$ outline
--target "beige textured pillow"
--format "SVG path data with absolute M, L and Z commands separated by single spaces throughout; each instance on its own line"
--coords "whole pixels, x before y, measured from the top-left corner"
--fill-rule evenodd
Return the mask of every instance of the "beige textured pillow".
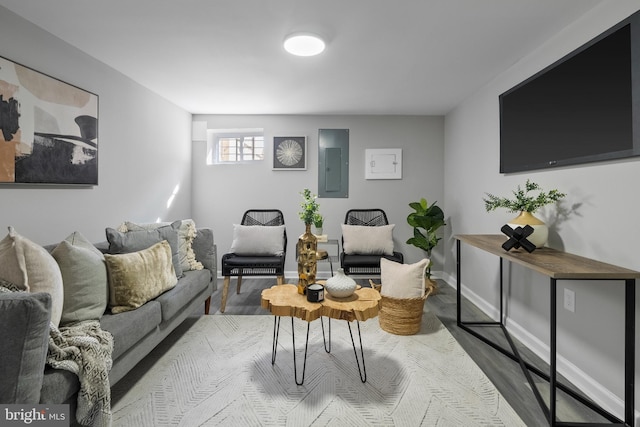
M 58 263 L 62 274 L 64 290 L 64 302 L 60 324 L 64 326 L 71 323 L 87 320 L 95 320 L 101 318 L 107 307 L 109 293 L 106 267 L 103 254 L 79 232 L 73 232 L 50 253 Z
M 116 314 L 135 309 L 173 287 L 178 283 L 172 261 L 171 249 L 169 243 L 165 240 L 143 250 L 126 254 L 104 254 L 107 267 L 110 293 L 109 302 L 112 313 Z
M 180 263 L 183 271 L 200 270 L 204 268 L 202 264 L 196 259 L 192 246 L 193 241 L 197 234 L 196 226 L 194 220 L 190 219 L 183 219 L 178 230 L 178 251 Z M 118 231 L 124 232 L 146 230 L 151 230 L 172 224 L 168 222 L 150 223 L 144 223 L 140 224 L 127 221 L 119 227 Z
M 366 226 L 342 224 L 343 246 L 345 254 L 363 254 L 386 255 L 393 255 L 394 248 L 393 239 L 393 231 L 395 224 L 380 226 Z
M 429 260 L 425 259 L 413 264 L 403 264 L 381 258 L 381 295 L 396 298 L 419 298 L 424 296 L 425 292 L 425 275 L 426 269 L 429 264 Z
M 18 234 L 13 227 L 9 227 L 9 233 L 0 243 L 0 278 L 10 282 L 22 289 L 32 293 L 45 292 L 51 294 L 52 308 L 52 315 L 51 320 L 55 326 L 59 326 L 64 302 L 62 274 L 54 258 L 41 246 Z

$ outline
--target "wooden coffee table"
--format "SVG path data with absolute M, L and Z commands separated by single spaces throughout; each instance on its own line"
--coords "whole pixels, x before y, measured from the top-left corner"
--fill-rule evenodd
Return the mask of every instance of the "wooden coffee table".
M 312 321 L 322 317 L 328 317 L 328 341 L 325 336 L 324 323 L 321 318 L 324 346 L 327 353 L 331 353 L 331 319 L 346 320 L 348 325 L 361 381 L 366 383 L 366 370 L 359 322 L 376 317 L 379 309 L 381 298 L 377 290 L 370 288 L 358 288 L 354 294 L 346 298 L 334 298 L 325 292 L 324 300 L 318 303 L 308 302 L 305 295 L 298 294 L 296 285 L 285 284 L 271 287 L 262 291 L 261 298 L 261 306 L 271 312 L 274 316 L 274 331 L 272 349 L 272 364 L 275 363 L 281 317 L 291 317 L 293 350 L 294 372 L 296 384 L 301 386 L 304 382 L 310 325 Z M 298 381 L 295 345 L 294 318 L 298 318 L 308 322 L 302 375 L 302 379 Z M 360 346 L 360 358 L 359 360 L 350 322 L 356 321 Z

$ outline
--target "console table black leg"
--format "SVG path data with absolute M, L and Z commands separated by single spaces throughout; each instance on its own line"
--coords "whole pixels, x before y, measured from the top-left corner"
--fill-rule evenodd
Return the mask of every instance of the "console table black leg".
M 361 381 L 364 383 L 367 377 L 366 373 L 366 369 L 364 357 L 364 353 L 362 343 L 359 321 L 355 320 L 358 327 L 358 334 L 360 345 L 362 365 L 362 369 L 360 366 L 360 362 L 357 353 L 356 346 L 349 321 L 347 321 L 352 342 L 357 365 Z
M 549 422 L 551 426 L 556 425 L 556 363 L 557 339 L 556 335 L 557 323 L 557 292 L 556 279 L 550 277 L 550 377 L 549 382 L 550 390 L 549 413 Z
M 272 366 L 275 362 L 277 353 L 278 338 L 279 334 L 280 320 L 280 316 L 274 316 L 274 328 L 272 346 L 272 361 L 271 359 Z
M 636 279 L 627 279 L 625 282 L 625 421 L 626 425 L 630 426 L 634 425 L 635 387 L 634 381 L 635 371 L 635 301 L 636 297 L 635 292 Z
M 462 324 L 461 317 L 461 283 L 461 240 L 456 240 L 456 285 L 457 291 L 456 289 L 457 307 L 457 325 L 459 328 Z
M 328 349 L 327 346 L 327 341 L 325 338 L 325 332 L 323 319 L 322 315 L 320 318 L 321 322 L 323 337 L 324 347 L 326 352 L 329 353 L 331 352 L 331 318 L 328 318 Z
M 291 320 L 292 330 L 292 338 L 293 346 L 292 350 L 293 354 L 294 372 L 295 381 L 297 385 L 302 385 L 304 382 L 306 367 L 307 354 L 309 333 L 310 326 L 310 322 L 307 323 L 307 330 L 305 348 L 303 366 L 302 377 L 300 381 L 298 381 L 297 369 L 296 354 L 295 338 L 294 323 L 294 319 L 292 316 Z

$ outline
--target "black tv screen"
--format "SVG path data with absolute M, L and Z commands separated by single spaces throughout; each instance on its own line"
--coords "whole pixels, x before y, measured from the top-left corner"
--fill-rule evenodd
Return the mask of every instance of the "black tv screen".
M 640 111 L 634 111 L 634 101 L 637 108 L 640 104 L 640 52 L 640 16 L 639 12 L 545 69 L 500 96 L 500 173 L 508 173 L 622 158 L 640 155 Z

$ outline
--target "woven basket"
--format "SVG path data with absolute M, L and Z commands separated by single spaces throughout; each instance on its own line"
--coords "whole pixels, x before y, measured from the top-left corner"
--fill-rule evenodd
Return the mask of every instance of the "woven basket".
M 413 335 L 419 332 L 423 315 L 424 303 L 429 295 L 433 292 L 434 288 L 428 286 L 424 296 L 420 298 L 408 298 L 400 299 L 381 295 L 381 302 L 380 309 L 378 314 L 380 327 L 387 332 L 397 335 Z M 379 291 L 381 285 L 377 285 L 370 281 L 371 285 Z

